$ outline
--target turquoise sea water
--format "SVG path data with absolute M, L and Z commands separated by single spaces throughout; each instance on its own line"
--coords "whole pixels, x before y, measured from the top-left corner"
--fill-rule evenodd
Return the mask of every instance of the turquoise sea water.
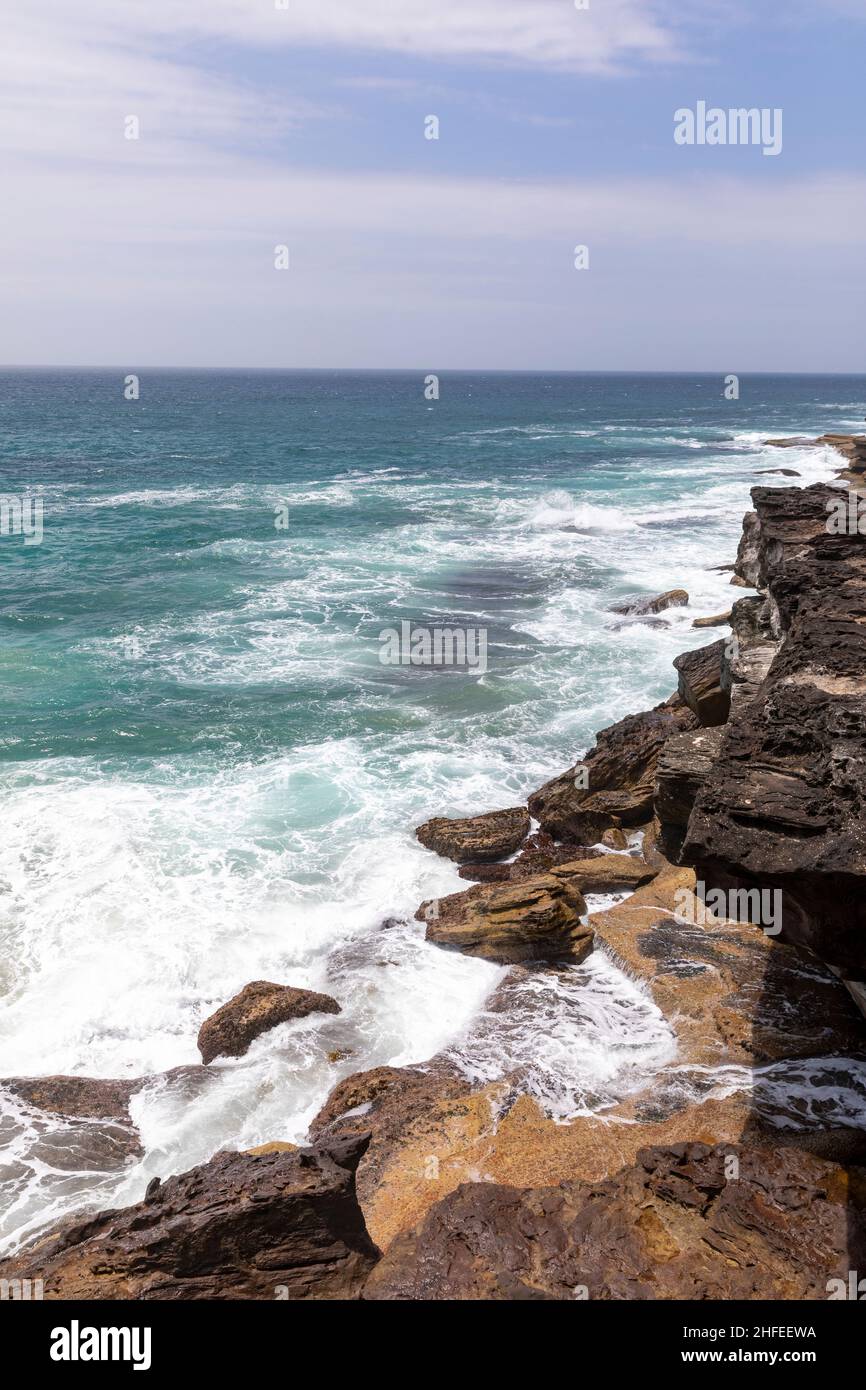
M 334 1081 L 363 1066 L 419 1061 L 448 1046 L 475 1075 L 530 1063 L 528 1084 L 557 1115 L 605 1104 L 628 1077 L 669 1057 L 670 1034 L 648 1001 L 600 960 L 577 976 L 571 996 L 550 1000 L 543 1040 L 533 1033 L 532 1012 L 494 1039 L 482 1003 L 504 972 L 428 946 L 412 914 L 421 899 L 462 886 L 453 867 L 417 845 L 411 829 L 429 814 L 463 814 L 514 803 L 584 752 L 597 728 L 666 697 L 675 686 L 672 657 L 717 635 L 693 630 L 693 617 L 725 610 L 739 594 L 714 567 L 733 560 L 751 485 L 787 481 L 759 469 L 797 468 L 802 483 L 829 476 L 839 461 L 826 450 L 767 450 L 767 436 L 860 429 L 866 409 L 863 377 L 742 377 L 740 400 L 726 401 L 721 376 L 442 374 L 440 400 L 425 400 L 423 373 L 140 373 L 140 400 L 124 400 L 122 372 L 0 372 L 0 496 L 42 499 L 42 544 L 0 534 L 0 1075 L 59 1073 L 135 1077 L 196 1061 L 199 1021 L 251 979 L 263 978 L 322 989 L 340 999 L 344 1013 L 284 1026 L 256 1042 L 246 1058 L 218 1064 L 195 1095 L 157 1082 L 135 1104 L 147 1155 L 129 1169 L 90 1154 L 81 1127 L 52 1125 L 0 1094 L 0 1171 L 8 1196 L 0 1230 L 6 1241 L 83 1202 L 138 1198 L 149 1175 L 180 1170 L 222 1148 L 300 1136 Z M 487 672 L 382 665 L 379 634 L 405 620 L 428 627 L 470 625 L 487 630 Z M 666 626 L 618 620 L 608 608 L 627 593 L 687 588 L 691 605 L 665 614 Z

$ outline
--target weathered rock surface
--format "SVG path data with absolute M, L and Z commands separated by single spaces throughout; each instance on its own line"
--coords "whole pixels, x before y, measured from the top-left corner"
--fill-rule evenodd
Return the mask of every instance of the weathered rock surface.
M 582 763 L 544 785 L 529 798 L 529 808 L 543 829 L 558 839 L 594 844 L 602 832 L 613 825 L 636 826 L 651 820 L 653 815 L 653 796 L 658 756 L 667 738 L 698 726 L 698 719 L 677 694 L 651 711 L 627 717 L 599 733 L 595 745 Z
M 731 609 L 723 613 L 696 619 L 692 622 L 692 627 L 697 629 L 718 627 L 728 625 L 731 619 Z
M 461 864 L 475 862 L 480 863 L 498 860 L 515 852 L 529 833 L 530 819 L 526 807 L 516 807 L 491 812 L 471 818 L 457 819 L 437 817 L 416 828 L 416 836 L 424 846 L 443 856 Z
M 849 1270 L 862 1267 L 866 1249 L 866 1171 L 844 1168 L 790 1149 L 737 1147 L 681 1143 L 668 1148 L 642 1149 L 635 1164 L 602 1183 L 572 1182 L 549 1188 L 521 1189 L 483 1182 L 462 1185 L 432 1209 L 418 1229 L 398 1237 L 367 1282 L 364 1299 L 570 1300 L 575 1299 L 826 1299 L 831 1278 L 847 1283 Z M 729 1177 L 731 1156 L 738 1160 L 738 1177 Z
M 428 923 L 426 937 L 437 944 L 477 957 L 506 964 L 528 960 L 551 959 L 566 956 L 579 961 L 592 949 L 592 935 L 580 921 L 586 905 L 578 886 L 558 869 L 550 873 L 509 885 L 478 885 L 465 891 L 422 904 L 415 917 Z
M 754 556 L 750 560 L 769 606 L 766 623 L 783 641 L 753 699 L 740 703 L 728 727 L 719 757 L 696 800 L 683 850 L 683 858 L 711 888 L 755 888 L 781 891 L 785 940 L 803 945 L 856 979 L 866 976 L 866 735 L 863 716 L 866 693 L 866 539 L 827 533 L 827 504 L 838 492 L 817 484 L 805 489 L 754 489 L 757 527 Z
M 0 1085 L 30 1105 L 48 1112 L 79 1118 L 106 1119 L 122 1122 L 129 1122 L 128 1104 L 131 1096 L 145 1084 L 145 1079 L 120 1080 L 58 1075 L 37 1078 L 16 1077 L 0 1080 Z
M 622 904 L 589 916 L 596 940 L 633 978 L 645 981 L 657 1005 L 676 1030 L 680 1064 L 709 1067 L 732 1063 L 748 1065 L 816 1057 L 866 1057 L 866 1034 L 854 1003 L 829 969 L 749 923 L 716 918 L 695 896 L 695 877 L 690 869 L 669 867 Z
M 204 1063 L 208 1064 L 220 1056 L 243 1056 L 257 1037 L 279 1024 L 317 1012 L 341 1013 L 340 1005 L 328 995 L 263 981 L 254 981 L 202 1023 L 198 1036 L 198 1046 Z
M 550 872 L 552 877 L 571 889 L 577 889 L 580 894 L 609 893 L 633 890 L 654 878 L 657 871 L 639 856 L 615 852 L 583 860 L 575 860 L 553 868 Z
M 508 863 L 475 863 L 463 865 L 458 871 L 459 876 L 469 881 L 484 883 L 496 883 L 517 882 L 545 873 L 555 866 L 575 860 L 599 856 L 603 852 L 596 847 L 585 847 L 569 842 L 557 842 L 546 832 L 538 832 L 526 839 L 520 853 Z
M 659 846 L 669 860 L 677 862 L 690 816 L 699 790 L 705 783 L 720 752 L 723 735 L 722 727 L 696 729 L 677 735 L 667 741 L 660 754 L 657 768 L 655 808 L 660 827 Z
M 686 606 L 689 602 L 689 593 L 682 589 L 674 589 L 655 596 L 645 596 L 637 595 L 618 604 L 612 605 L 609 611 L 621 615 L 632 616 L 655 615 L 671 607 Z
M 726 643 L 721 639 L 713 644 L 684 653 L 676 658 L 673 664 L 679 675 L 678 692 L 681 698 L 694 713 L 703 727 L 713 727 L 726 723 L 730 706 L 730 692 L 722 687 L 722 667 Z
M 357 1203 L 354 1172 L 368 1139 L 364 1136 L 311 1149 L 260 1154 L 220 1153 L 208 1163 L 150 1187 L 143 1203 L 66 1224 L 0 1267 L 0 1278 L 43 1278 L 45 1298 L 122 1300 L 275 1299 L 277 1286 L 284 1286 L 290 1299 L 355 1299 L 378 1256 Z

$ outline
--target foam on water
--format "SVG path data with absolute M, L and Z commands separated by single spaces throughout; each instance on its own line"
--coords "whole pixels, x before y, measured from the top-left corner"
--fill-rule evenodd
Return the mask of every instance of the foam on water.
M 115 479 L 101 462 L 88 477 L 46 479 L 47 517 L 67 545 L 46 546 L 16 601 L 34 623 L 21 649 L 6 643 L 3 670 L 17 694 L 2 740 L 27 754 L 0 769 L 0 1075 L 150 1076 L 196 1062 L 200 1021 L 251 979 L 272 979 L 333 994 L 343 1011 L 282 1026 L 255 1042 L 246 1057 L 147 1085 L 132 1102 L 144 1154 L 131 1158 L 113 1127 L 47 1116 L 0 1095 L 1 1242 L 13 1242 L 66 1212 L 140 1199 L 149 1177 L 182 1170 L 224 1148 L 300 1138 L 336 1080 L 370 1066 L 422 1062 L 443 1049 L 474 1080 L 512 1079 L 558 1120 L 604 1109 L 676 1065 L 672 1031 L 649 997 L 599 952 L 578 968 L 517 973 L 430 946 L 412 915 L 421 900 L 464 888 L 454 866 L 422 850 L 411 831 L 423 818 L 513 805 L 584 752 L 597 729 L 671 693 L 673 656 L 709 639 L 690 624 L 742 595 L 711 567 L 733 559 L 750 486 L 788 483 L 760 468 L 795 467 L 803 484 L 829 475 L 839 460 L 825 449 L 767 450 L 768 434 L 817 432 L 812 410 L 740 431 L 655 406 L 647 418 L 618 424 L 570 399 L 549 419 L 537 393 L 512 423 L 491 424 L 495 413 L 406 443 L 384 407 L 364 436 L 362 395 L 341 426 L 328 403 L 304 443 L 314 461 L 300 478 L 286 467 L 286 439 L 299 431 L 297 413 L 226 468 L 224 441 L 207 419 L 157 447 L 157 460 L 180 458 L 182 472 L 151 479 L 138 458 Z M 403 617 L 432 624 L 459 615 L 490 630 L 488 673 L 400 671 L 378 662 L 378 632 Z M 680 586 L 691 593 L 689 608 L 667 610 L 657 625 L 612 614 L 618 598 Z M 827 1104 L 848 1115 L 853 1082 L 826 1072 Z M 750 1085 L 738 1076 L 680 1079 L 684 1086 Z M 290 531 L 276 535 L 273 509 L 290 506 Z

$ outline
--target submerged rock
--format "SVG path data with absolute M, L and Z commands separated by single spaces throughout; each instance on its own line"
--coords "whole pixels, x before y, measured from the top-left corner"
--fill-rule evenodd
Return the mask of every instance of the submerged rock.
M 866 1171 L 850 1170 L 791 1149 L 679 1143 L 667 1148 L 642 1148 L 635 1164 L 601 1183 L 567 1182 L 555 1187 L 521 1189 L 493 1183 L 465 1183 L 433 1207 L 417 1229 L 397 1237 L 367 1283 L 363 1297 L 372 1300 L 574 1300 L 575 1296 L 592 1299 L 826 1299 L 835 1279 L 848 1288 L 849 1270 L 862 1268 L 866 1252 L 866 1222 L 861 1202 L 849 1207 L 850 1190 L 866 1191 Z
M 340 1005 L 328 995 L 262 981 L 251 983 L 202 1023 L 198 1036 L 198 1045 L 203 1063 L 208 1064 L 220 1056 L 243 1056 L 257 1037 L 279 1024 L 317 1012 L 341 1013 Z
M 416 828 L 416 836 L 423 845 L 441 855 L 461 864 L 494 861 L 511 854 L 518 849 L 530 831 L 530 819 L 526 807 L 522 806 L 492 812 L 470 818 L 456 819 L 441 817 L 435 818 Z
M 42 1278 L 46 1299 L 173 1300 L 204 1299 L 355 1299 L 379 1254 L 367 1232 L 355 1191 L 355 1170 L 368 1141 L 368 1135 L 315 1148 L 254 1154 L 219 1153 L 208 1163 L 149 1187 L 146 1199 L 137 1205 L 70 1222 L 0 1266 L 0 1278 Z

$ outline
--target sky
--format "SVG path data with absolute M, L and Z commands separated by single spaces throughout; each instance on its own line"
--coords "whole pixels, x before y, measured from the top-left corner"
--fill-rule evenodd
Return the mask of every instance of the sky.
M 0 364 L 13 365 L 348 368 L 863 372 L 866 368 L 866 170 L 865 0 L 177 0 L 0 0 L 0 278 Z M 675 114 L 700 104 L 781 111 L 782 148 L 770 156 L 757 144 L 677 144 Z M 575 247 L 588 247 L 583 270 L 575 267 Z

